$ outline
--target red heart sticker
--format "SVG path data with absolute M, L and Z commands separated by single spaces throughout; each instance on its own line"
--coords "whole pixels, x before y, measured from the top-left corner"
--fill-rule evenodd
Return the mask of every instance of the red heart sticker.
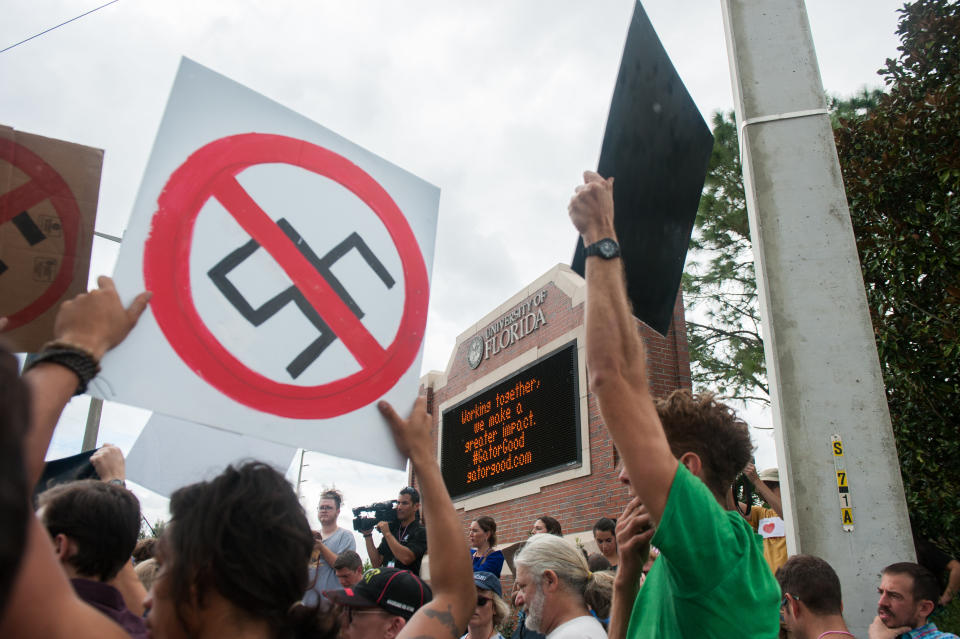
M 763 526 L 763 531 L 767 533 L 772 533 L 775 528 L 775 524 L 773 523 L 768 523 L 764 525 Z

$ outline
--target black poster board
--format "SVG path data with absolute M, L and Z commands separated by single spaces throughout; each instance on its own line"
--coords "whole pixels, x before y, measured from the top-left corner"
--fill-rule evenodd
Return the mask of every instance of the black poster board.
M 606 177 L 614 176 L 615 225 L 623 256 L 628 292 L 636 316 L 662 335 L 668 332 L 687 250 L 713 144 L 712 134 L 673 66 L 642 6 L 638 0 L 629 30 L 608 118 L 597 172 Z M 579 239 L 572 264 L 573 270 L 584 276 L 584 244 Z

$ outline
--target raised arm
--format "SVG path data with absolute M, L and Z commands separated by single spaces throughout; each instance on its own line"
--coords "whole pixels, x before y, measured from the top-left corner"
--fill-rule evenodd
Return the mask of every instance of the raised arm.
M 757 493 L 776 513 L 779 517 L 783 518 L 783 513 L 781 499 L 760 478 L 756 470 L 755 464 L 751 462 L 744 468 L 744 473 L 753 485 Z
M 147 592 L 134 570 L 132 561 L 127 561 L 116 576 L 109 583 L 120 591 L 128 610 L 141 617 L 145 611 L 143 602 L 147 596 Z M 91 456 L 90 460 L 102 482 L 120 481 L 125 483 L 125 460 L 119 447 L 112 444 L 106 443 Z
M 678 463 L 671 452 L 649 391 L 645 349 L 626 294 L 622 259 L 586 258 L 586 357 L 590 390 L 597 396 L 602 417 L 621 455 L 633 488 L 655 522 L 660 522 Z M 584 184 L 577 187 L 569 205 L 570 218 L 588 246 L 604 238 L 617 239 L 614 227 L 613 178 L 607 180 L 588 170 L 584 175 Z
M 616 538 L 618 546 L 619 563 L 615 578 L 610 613 L 608 635 L 610 639 L 625 639 L 634 603 L 640 587 L 643 567 L 649 556 L 650 542 L 655 530 L 651 525 L 650 518 L 640 500 L 635 496 L 627 506 L 616 524 Z
M 28 520 L 28 540 L 5 609 L 0 612 L 0 636 L 88 637 L 107 638 L 128 636 L 116 623 L 78 598 L 54 554 L 49 535 L 34 515 Z M 150 296 L 142 293 L 126 310 L 120 303 L 110 278 L 100 277 L 98 290 L 82 295 L 62 305 L 55 322 L 54 339 L 85 351 L 97 362 L 104 353 L 122 340 L 137 321 Z M 31 490 L 41 475 L 46 452 L 61 411 L 78 388 L 79 377 L 69 369 L 59 364 L 40 362 L 23 376 L 30 393 L 31 418 L 23 443 L 26 486 Z M 23 494 L 23 500 L 29 500 L 29 495 Z
M 420 608 L 407 623 L 399 635 L 403 638 L 456 639 L 462 636 L 476 603 L 476 593 L 469 556 L 464 552 L 461 526 L 433 455 L 430 427 L 430 416 L 426 411 L 426 397 L 418 397 L 408 420 L 401 419 L 389 404 L 381 401 L 379 408 L 391 426 L 398 449 L 409 457 L 421 487 L 422 502 L 428 537 L 430 541 L 432 601 Z
M 946 606 L 951 602 L 960 589 L 960 563 L 955 559 L 951 559 L 947 565 L 948 575 L 948 583 L 939 601 L 939 605 Z
M 99 288 L 76 297 L 62 304 L 55 319 L 53 344 L 57 347 L 68 347 L 87 354 L 96 366 L 106 352 L 121 342 L 135 325 L 150 299 L 150 293 L 141 293 L 127 309 L 122 305 L 111 278 L 101 275 L 98 279 Z M 39 362 L 23 375 L 31 390 L 31 424 L 25 442 L 25 449 L 28 485 L 35 485 L 42 473 L 45 457 L 55 428 L 64 407 L 77 390 L 80 379 L 70 368 L 50 362 Z

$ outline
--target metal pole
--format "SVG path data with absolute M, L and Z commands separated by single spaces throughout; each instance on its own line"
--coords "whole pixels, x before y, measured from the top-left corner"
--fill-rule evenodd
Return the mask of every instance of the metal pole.
M 102 411 L 103 400 L 98 398 L 91 398 L 82 444 L 81 453 L 96 448 Z
M 852 632 L 863 637 L 876 611 L 875 587 L 880 570 L 890 562 L 915 559 L 896 451 L 858 257 L 825 98 L 803 0 L 722 0 L 762 318 L 777 450 L 780 463 L 788 550 L 821 556 L 834 567 L 843 585 L 844 615 Z
M 296 489 L 296 495 L 299 501 L 301 495 L 300 486 L 301 488 L 302 478 L 303 462 L 305 449 L 300 448 L 300 455 L 298 467 L 298 471 Z

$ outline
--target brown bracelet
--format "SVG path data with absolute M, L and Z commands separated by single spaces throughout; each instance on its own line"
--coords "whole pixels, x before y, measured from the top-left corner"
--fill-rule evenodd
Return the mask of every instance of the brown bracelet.
M 72 371 L 78 378 L 78 385 L 73 395 L 79 395 L 85 393 L 89 382 L 100 372 L 99 363 L 92 353 L 82 347 L 65 342 L 51 341 L 44 345 L 40 353 L 31 356 L 23 371 L 24 374 L 38 364 L 46 362 L 60 365 Z

